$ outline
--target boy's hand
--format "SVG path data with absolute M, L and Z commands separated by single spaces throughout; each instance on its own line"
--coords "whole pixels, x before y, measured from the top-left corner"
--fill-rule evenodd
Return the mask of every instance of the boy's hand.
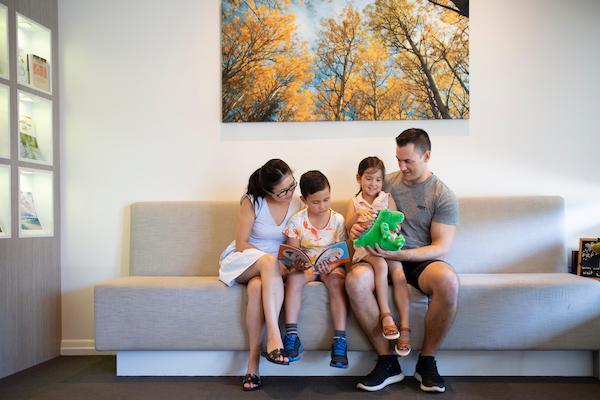
M 315 266 L 315 271 L 326 275 L 330 273 L 333 268 L 332 267 L 328 262 L 324 261 L 319 261 Z
M 306 262 L 300 258 L 297 258 L 292 261 L 292 269 L 296 271 L 303 272 L 306 268 Z

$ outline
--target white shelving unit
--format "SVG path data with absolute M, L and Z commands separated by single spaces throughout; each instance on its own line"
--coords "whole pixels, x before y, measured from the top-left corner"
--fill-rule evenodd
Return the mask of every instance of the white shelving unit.
M 54 232 L 53 179 L 53 174 L 51 171 L 26 168 L 19 168 L 19 237 L 23 238 L 34 237 L 44 237 L 53 236 Z
M 51 57 L 52 53 L 51 42 L 52 44 L 52 37 L 51 30 L 36 22 L 28 18 L 17 13 L 17 80 L 19 84 L 35 89 L 48 94 L 52 93 L 51 69 L 52 61 Z M 42 58 L 46 62 L 47 87 L 42 87 L 33 80 L 33 73 L 32 68 L 39 68 L 32 65 L 31 60 L 32 55 Z
M 0 84 L 0 158 L 10 159 L 10 110 L 9 87 L 1 83 Z
M 0 77 L 8 80 L 9 78 L 8 36 L 8 10 L 5 5 L 0 3 Z
M 52 101 L 23 91 L 18 91 L 18 126 L 19 148 L 19 160 L 34 163 L 46 165 L 52 165 L 53 157 L 53 139 Z
M 0 231 L 0 239 L 5 238 L 9 238 L 11 235 L 11 206 L 10 189 L 11 185 L 10 178 L 10 166 L 2 164 L 0 164 Z

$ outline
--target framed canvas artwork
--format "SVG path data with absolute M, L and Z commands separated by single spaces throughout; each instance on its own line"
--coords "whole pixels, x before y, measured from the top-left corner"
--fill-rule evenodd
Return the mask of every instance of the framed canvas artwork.
M 221 0 L 221 17 L 222 122 L 392 120 L 443 119 L 469 119 L 469 1 L 440 0 Z

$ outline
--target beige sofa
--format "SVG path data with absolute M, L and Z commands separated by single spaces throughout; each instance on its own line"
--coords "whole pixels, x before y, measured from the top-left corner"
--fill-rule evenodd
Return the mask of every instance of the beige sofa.
M 597 369 L 600 344 L 600 281 L 569 274 L 566 259 L 563 200 L 559 197 L 532 196 L 520 197 L 460 198 L 461 221 L 448 260 L 459 273 L 461 285 L 458 313 L 454 324 L 443 345 L 443 350 L 575 350 L 590 351 Z M 245 349 L 247 340 L 244 326 L 245 286 L 227 287 L 218 280 L 218 255 L 232 239 L 238 207 L 237 202 L 215 202 L 158 202 L 136 203 L 131 206 L 130 276 L 99 283 L 95 287 L 95 340 L 97 351 L 228 351 Z M 328 350 L 333 329 L 330 321 L 325 287 L 318 282 L 305 287 L 299 324 L 304 347 L 308 350 Z M 413 348 L 420 348 L 423 329 L 423 317 L 427 307 L 427 297 L 410 287 Z M 347 331 L 350 351 L 371 351 L 371 347 L 350 313 Z M 339 211 L 345 210 L 345 201 L 333 205 Z

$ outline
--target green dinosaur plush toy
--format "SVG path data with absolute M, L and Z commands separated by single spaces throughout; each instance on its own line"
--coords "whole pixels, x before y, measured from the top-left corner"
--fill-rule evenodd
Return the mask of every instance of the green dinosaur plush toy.
M 364 247 L 368 246 L 375 249 L 375 244 L 379 244 L 382 249 L 392 251 L 396 251 L 403 247 L 405 243 L 405 237 L 401 234 L 395 235 L 392 231 L 400 231 L 400 224 L 404 221 L 405 217 L 403 213 L 399 211 L 391 211 L 387 209 L 379 211 L 371 227 L 353 242 L 355 247 Z

